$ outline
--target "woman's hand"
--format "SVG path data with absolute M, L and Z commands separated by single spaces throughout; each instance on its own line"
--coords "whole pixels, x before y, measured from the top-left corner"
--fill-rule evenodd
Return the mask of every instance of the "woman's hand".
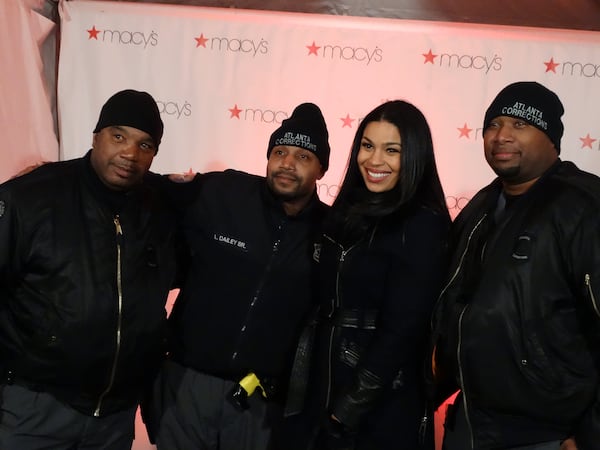
M 560 450 L 578 450 L 575 440 L 573 437 L 569 438 L 564 441 L 563 442 L 560 447 Z
M 355 440 L 356 434 L 347 429 L 332 413 L 322 428 L 316 443 L 315 449 L 324 450 L 355 450 Z

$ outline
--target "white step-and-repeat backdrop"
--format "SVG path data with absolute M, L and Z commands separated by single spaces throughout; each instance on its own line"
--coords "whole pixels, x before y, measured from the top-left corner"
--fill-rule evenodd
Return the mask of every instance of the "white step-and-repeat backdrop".
M 60 159 L 82 156 L 91 145 L 92 133 L 102 104 L 116 91 L 128 88 L 149 91 L 159 103 L 166 133 L 152 169 L 162 173 L 219 170 L 231 167 L 264 175 L 268 137 L 299 103 L 309 101 L 320 105 L 328 125 L 332 150 L 330 170 L 318 184 L 320 197 L 329 204 L 334 198 L 346 164 L 351 141 L 361 117 L 381 102 L 391 99 L 406 99 L 420 108 L 428 119 L 433 133 L 436 156 L 450 211 L 454 217 L 476 191 L 494 177 L 483 158 L 481 126 L 485 110 L 498 91 L 512 81 L 535 79 L 559 94 L 566 108 L 562 158 L 575 161 L 580 167 L 600 175 L 600 33 L 331 16 L 81 0 L 60 3 L 61 37 L 58 88 Z M 138 422 L 137 450 L 151 448 Z
M 600 174 L 600 33 L 301 14 L 97 1 L 68 1 L 60 4 L 62 25 L 58 91 L 61 159 L 80 156 L 90 147 L 92 132 L 101 106 L 108 97 L 120 89 L 129 88 L 149 91 L 159 103 L 165 125 L 165 136 L 153 168 L 157 173 L 217 170 L 232 167 L 263 175 L 266 164 L 266 147 L 270 134 L 299 102 L 311 101 L 321 106 L 329 128 L 332 150 L 330 170 L 319 184 L 319 194 L 328 204 L 334 199 L 347 159 L 350 143 L 360 119 L 376 105 L 388 99 L 405 99 L 422 109 L 432 128 L 437 162 L 453 216 L 476 190 L 494 178 L 483 157 L 481 129 L 484 111 L 497 92 L 509 82 L 535 79 L 559 94 L 566 108 L 562 158 L 572 160 L 585 169 Z

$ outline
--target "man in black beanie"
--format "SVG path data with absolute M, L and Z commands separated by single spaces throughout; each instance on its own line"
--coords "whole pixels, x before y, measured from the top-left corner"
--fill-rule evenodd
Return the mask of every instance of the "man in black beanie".
M 317 198 L 316 183 L 328 168 L 330 151 L 327 128 L 322 113 L 315 104 L 306 103 L 298 106 L 272 135 L 268 143 L 266 177 L 231 170 L 196 175 L 192 182 L 172 185 L 173 197 L 180 205 L 184 228 L 190 251 L 190 266 L 170 317 L 170 336 L 169 357 L 156 388 L 155 395 L 144 410 L 149 432 L 161 450 L 187 449 L 206 450 L 267 450 L 273 428 L 281 417 L 287 380 L 299 330 L 311 306 L 311 262 L 316 251 L 320 225 L 327 207 Z
M 143 182 L 162 139 L 163 125 L 156 102 L 149 93 L 130 90 L 115 93 L 103 106 L 94 132 L 92 149 L 81 158 L 43 165 L 0 186 L 0 379 L 0 449 L 99 449 L 130 450 L 133 441 L 135 413 L 144 387 L 151 382 L 163 358 L 166 323 L 165 302 L 173 282 L 175 261 L 173 242 L 172 216 L 161 197 Z
M 454 255 L 449 272 L 451 276 L 439 300 L 433 319 L 433 337 L 432 380 L 437 384 L 439 401 L 460 389 L 457 399 L 448 409 L 445 426 L 444 450 L 486 449 L 525 450 L 599 450 L 600 444 L 600 178 L 577 168 L 573 163 L 560 160 L 563 105 L 556 94 L 537 82 L 516 82 L 504 88 L 492 102 L 485 114 L 483 138 L 486 160 L 498 177 L 475 195 L 454 221 Z

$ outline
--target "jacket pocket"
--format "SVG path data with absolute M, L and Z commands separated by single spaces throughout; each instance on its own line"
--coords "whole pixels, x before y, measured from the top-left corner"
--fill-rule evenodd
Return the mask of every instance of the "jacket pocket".
M 528 379 L 536 386 L 548 391 L 554 391 L 561 388 L 561 378 L 543 345 L 538 334 L 534 331 L 524 332 L 524 349 L 519 362 L 523 372 Z

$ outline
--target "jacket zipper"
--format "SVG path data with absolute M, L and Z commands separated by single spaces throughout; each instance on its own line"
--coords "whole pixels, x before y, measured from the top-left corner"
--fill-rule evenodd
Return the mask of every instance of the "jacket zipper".
M 461 269 L 472 238 L 475 232 L 487 216 L 485 213 L 475 225 L 471 231 L 468 238 L 467 243 L 463 252 L 461 255 L 458 266 L 457 267 L 451 278 L 442 290 L 438 298 L 438 301 L 443 296 L 445 292 L 454 281 Z
M 471 448 L 473 448 L 474 442 L 472 427 L 468 413 L 461 362 L 460 359 L 460 351 L 462 335 L 461 327 L 463 315 L 468 307 L 468 304 L 463 310 L 459 318 L 458 332 L 459 336 L 457 350 L 457 362 L 459 370 L 460 385 L 463 398 L 463 403 L 465 410 L 465 415 L 469 432 L 471 444 Z M 485 213 L 476 223 L 469 234 L 464 250 L 461 255 L 458 265 L 451 278 L 442 290 L 436 303 L 436 309 L 438 306 L 442 297 L 461 271 L 463 263 L 471 242 L 473 236 L 487 216 Z M 421 419 L 422 426 L 428 422 L 427 411 Z M 435 329 L 434 328 L 433 318 L 436 314 L 432 314 L 431 330 Z
M 592 305 L 597 315 L 600 317 L 600 309 L 598 304 L 595 298 L 593 290 L 592 291 L 591 277 L 590 275 L 586 273 L 585 276 L 585 283 L 587 287 L 592 303 Z
M 324 237 L 342 249 L 340 255 L 338 262 L 338 266 L 336 275 L 335 298 L 333 301 L 330 318 L 335 310 L 335 307 L 340 305 L 340 301 L 339 289 L 341 266 L 345 260 L 345 256 L 357 245 L 355 244 L 346 250 L 338 243 L 327 235 L 324 235 Z M 332 379 L 332 355 L 333 339 L 335 331 L 335 328 L 332 324 L 329 338 L 328 359 L 328 377 L 326 399 L 326 406 L 329 407 L 330 402 Z
M 461 362 L 461 355 L 462 333 L 462 321 L 465 313 L 468 308 L 467 304 L 460 313 L 458 327 L 459 328 L 458 333 L 457 358 L 459 374 L 460 385 L 461 387 L 463 404 L 466 422 L 467 422 L 467 427 L 469 431 L 470 443 L 471 444 L 470 448 L 473 449 L 474 447 L 474 439 L 471 421 L 470 420 L 467 399 L 464 386 L 465 386 L 464 379 L 463 370 Z
M 251 316 L 254 312 L 256 303 L 258 302 L 267 279 L 272 270 L 275 260 L 279 252 L 282 239 L 288 223 L 287 218 L 283 218 L 280 222 L 276 230 L 276 238 L 272 246 L 269 258 L 262 272 L 262 276 L 257 285 L 249 305 L 247 309 L 245 318 L 237 340 L 231 356 L 231 361 L 235 361 L 239 357 L 238 350 L 240 349 L 241 343 L 244 337 L 247 326 Z
M 461 312 L 459 317 L 458 328 L 457 358 L 457 362 L 459 373 L 459 377 L 463 404 L 466 422 L 469 433 L 470 443 L 470 448 L 474 449 L 474 438 L 472 426 L 470 419 L 466 392 L 465 391 L 465 386 L 463 369 L 461 359 L 462 333 L 462 323 L 464 315 L 469 306 L 467 304 Z M 472 238 L 476 231 L 487 216 L 485 213 L 478 222 L 474 226 L 470 233 L 464 250 L 461 256 L 459 264 L 450 282 L 447 284 L 442 293 L 442 295 L 456 277 L 462 268 L 463 262 L 470 245 Z
M 328 378 L 327 383 L 326 402 L 325 404 L 326 408 L 329 408 L 331 392 L 332 376 L 332 351 L 334 331 L 335 331 L 334 327 L 332 326 L 330 331 L 328 349 L 328 363 L 327 370 L 328 368 L 327 377 Z
M 123 233 L 118 214 L 116 215 L 113 220 L 115 226 L 116 238 L 117 262 L 116 272 L 117 282 L 118 306 L 118 310 L 116 334 L 116 347 L 109 381 L 107 386 L 100 396 L 97 403 L 96 408 L 93 414 L 95 417 L 99 417 L 102 403 L 106 395 L 109 393 L 113 386 L 116 374 L 118 360 L 120 352 L 121 346 L 122 310 L 123 304 L 122 277 L 121 245 L 121 241 Z

